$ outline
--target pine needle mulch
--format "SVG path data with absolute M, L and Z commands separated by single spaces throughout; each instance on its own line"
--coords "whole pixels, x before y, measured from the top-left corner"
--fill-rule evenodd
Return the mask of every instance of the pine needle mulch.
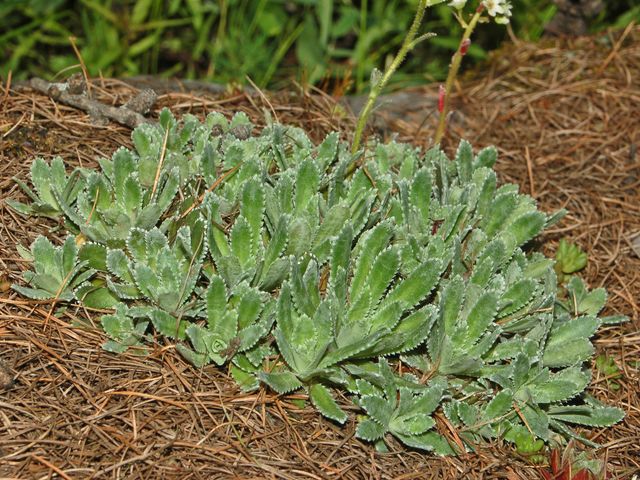
M 16 244 L 28 245 L 40 233 L 60 241 L 65 232 L 55 222 L 18 216 L 3 203 L 6 198 L 22 198 L 11 177 L 26 178 L 32 157 L 61 155 L 70 164 L 95 165 L 95 158 L 109 155 L 120 145 L 130 146 L 130 130 L 115 125 L 95 126 L 87 115 L 25 88 L 8 90 L 4 84 L 0 90 L 0 351 L 0 382 L 13 384 L 0 392 L 0 477 L 28 479 L 45 478 L 190 478 L 321 479 L 540 478 L 539 467 L 517 456 L 508 445 L 498 443 L 457 458 L 438 458 L 392 445 L 391 453 L 381 454 L 354 438 L 354 420 L 342 428 L 322 419 L 313 409 L 299 402 L 305 395 L 278 396 L 264 389 L 252 394 L 241 394 L 224 370 L 211 366 L 198 370 L 185 363 L 170 343 L 157 343 L 148 357 L 109 354 L 99 348 L 105 338 L 96 323 L 101 313 L 22 299 L 8 288 L 28 266 L 16 254 Z M 640 332 L 640 252 L 633 249 L 633 235 L 640 232 L 640 160 L 636 154 L 640 138 L 640 28 L 632 27 L 616 34 L 536 45 L 518 43 L 506 48 L 485 70 L 459 84 L 455 102 L 458 109 L 445 147 L 451 151 L 461 134 L 477 148 L 496 143 L 501 153 L 497 168 L 502 180 L 514 182 L 537 199 L 546 212 L 566 207 L 571 214 L 545 237 L 547 254 L 553 254 L 558 238 L 569 237 L 589 253 L 590 262 L 584 274 L 591 287 L 605 286 L 609 292 L 607 312 L 629 315 L 631 322 L 603 330 L 596 339 L 598 353 L 613 358 L 621 370 L 620 378 L 607 378 L 594 367 L 591 393 L 626 410 L 627 418 L 614 428 L 586 432 L 604 446 L 591 455 L 606 461 L 610 478 L 629 478 L 640 469 L 640 401 L 639 390 Z M 244 110 L 259 124 L 263 124 L 266 112 L 284 122 L 302 125 L 318 140 L 331 128 L 349 132 L 354 121 L 326 95 L 295 90 L 266 97 L 231 93 L 213 96 L 185 91 L 162 94 L 157 106 L 171 106 L 177 113 Z M 432 111 L 415 111 L 415 105 L 433 98 L 435 86 L 410 93 L 412 117 L 382 107 L 378 114 L 387 123 L 380 136 L 396 130 L 399 138 L 427 146 L 435 117 Z M 94 80 L 94 95 L 110 104 L 121 105 L 135 90 L 118 80 Z M 437 427 L 449 435 L 441 421 Z

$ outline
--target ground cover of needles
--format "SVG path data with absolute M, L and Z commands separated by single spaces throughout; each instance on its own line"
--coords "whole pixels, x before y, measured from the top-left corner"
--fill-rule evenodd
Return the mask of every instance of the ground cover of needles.
M 109 156 L 120 145 L 130 145 L 130 130 L 114 126 L 94 127 L 86 115 L 58 105 L 28 90 L 8 91 L 2 86 L 0 124 L 20 123 L 0 144 L 1 234 L 2 299 L 0 303 L 0 358 L 17 378 L 12 388 L 0 394 L 0 476 L 40 478 L 52 473 L 68 478 L 184 478 L 188 471 L 193 478 L 480 478 L 485 477 L 538 478 L 535 466 L 514 461 L 500 445 L 483 447 L 477 454 L 442 458 L 401 449 L 381 455 L 354 437 L 355 423 L 342 428 L 321 418 L 313 408 L 298 408 L 301 395 L 279 396 L 265 390 L 244 395 L 227 375 L 213 365 L 195 370 L 169 345 L 158 345 L 149 358 L 110 354 L 99 348 L 105 339 L 100 330 L 91 326 L 101 313 L 71 309 L 58 316 L 49 316 L 50 305 L 30 302 L 5 289 L 27 266 L 17 258 L 15 244 L 29 245 L 40 232 L 64 239 L 64 231 L 50 233 L 51 221 L 20 218 L 3 204 L 6 198 L 23 199 L 10 178 L 15 175 L 25 178 L 33 157 L 62 155 L 67 162 L 91 166 L 97 156 Z M 453 134 L 445 146 L 452 152 L 461 134 L 477 149 L 494 143 L 500 150 L 497 169 L 501 182 L 512 181 L 539 201 L 542 210 L 551 212 L 563 207 L 571 212 L 560 224 L 547 231 L 548 255 L 553 254 L 557 239 L 568 236 L 589 253 L 590 263 L 584 275 L 591 288 L 606 286 L 610 296 L 605 314 L 626 314 L 632 322 L 603 329 L 595 340 L 598 351 L 614 359 L 622 370 L 618 389 L 596 368 L 591 393 L 598 398 L 626 409 L 627 418 L 615 427 L 588 433 L 592 439 L 606 446 L 596 454 L 607 459 L 614 478 L 623 478 L 640 467 L 635 449 L 640 435 L 637 386 L 640 343 L 637 302 L 640 259 L 632 246 L 632 236 L 640 231 L 638 133 L 633 112 L 640 108 L 640 30 L 632 28 L 610 38 L 511 47 L 486 70 L 461 83 L 456 102 L 460 113 L 453 125 Z M 331 130 L 349 132 L 353 122 L 336 112 L 330 99 L 320 94 L 292 92 L 263 97 L 234 94 L 214 97 L 191 92 L 170 92 L 161 97 L 159 107 L 169 106 L 176 114 L 245 111 L 258 126 L 262 123 L 265 109 L 272 110 L 281 122 L 300 125 L 318 142 Z M 425 110 L 400 118 L 383 108 L 379 113 L 380 136 L 396 130 L 400 139 L 424 146 L 434 123 Z M 132 89 L 115 80 L 96 81 L 96 89 L 104 101 L 120 103 L 131 95 Z M 411 94 L 429 99 L 435 88 Z

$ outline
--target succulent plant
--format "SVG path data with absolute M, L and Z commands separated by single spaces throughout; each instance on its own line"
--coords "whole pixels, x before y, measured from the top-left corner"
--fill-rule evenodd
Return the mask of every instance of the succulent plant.
M 569 242 L 565 239 L 561 239 L 556 254 L 556 261 L 555 270 L 561 282 L 564 281 L 565 277 L 581 270 L 586 267 L 588 259 L 586 252 L 582 251 L 578 245 Z
M 440 404 L 447 387 L 446 377 L 434 377 L 426 385 L 416 377 L 409 374 L 402 376 L 396 375 L 386 360 L 382 357 L 376 365 L 350 366 L 349 370 L 362 376 L 355 381 L 355 389 L 360 397 L 355 401 L 368 414 L 357 426 L 356 437 L 369 441 L 380 441 L 388 432 L 410 447 L 433 451 L 442 455 L 452 454 L 455 452 L 445 438 L 434 429 L 436 423 L 431 415 Z
M 493 168 L 497 156 L 494 147 L 475 152 L 463 141 L 451 161 L 437 147 L 424 153 L 408 145 L 374 143 L 353 155 L 334 132 L 316 147 L 300 129 L 272 124 L 254 137 L 246 115 L 237 115 L 230 121 L 213 113 L 202 123 L 189 116 L 179 122 L 164 110 L 157 125 L 144 125 L 132 132 L 136 152 L 119 149 L 110 160 L 101 160 L 99 171 L 83 171 L 70 189 L 37 187 L 41 197 L 31 211 L 63 212 L 70 227 L 81 234 L 59 247 L 40 237 L 31 248 L 35 271 L 24 274 L 31 287 L 15 287 L 20 293 L 37 298 L 57 298 L 116 310 L 101 319 L 109 339 L 104 348 L 117 353 L 134 346 L 141 353 L 154 332 L 171 339 L 184 357 L 196 366 L 230 364 L 230 371 L 242 389 L 251 390 L 265 384 L 282 395 L 303 388 L 321 414 L 341 424 L 348 419 L 345 401 L 361 411 L 356 435 L 381 447 L 393 436 L 409 447 L 451 455 L 490 439 L 503 439 L 534 453 L 541 443 L 571 437 L 590 442 L 573 431 L 572 425 L 607 426 L 622 419 L 622 410 L 602 404 L 584 392 L 592 379 L 587 366 L 595 351 L 590 339 L 602 324 L 623 321 L 623 317 L 597 317 L 607 299 L 604 289 L 589 290 L 577 275 L 559 287 L 554 261 L 533 250 L 531 240 L 564 215 L 538 212 L 535 201 L 510 184 L 499 186 Z M 440 432 L 437 417 L 458 429 L 455 446 Z M 65 168 L 56 160 L 57 176 Z
M 59 157 L 54 157 L 49 166 L 43 158 L 36 158 L 31 166 L 31 181 L 36 191 L 31 190 L 25 183 L 18 179 L 14 179 L 32 201 L 29 205 L 9 199 L 7 204 L 22 215 L 38 215 L 56 219 L 63 213 L 58 198 L 65 202 L 71 202 L 84 187 L 83 169 L 74 169 L 71 175 L 67 175 L 63 159 Z
M 30 252 L 25 251 L 21 252 L 23 257 L 27 260 L 32 261 L 34 270 L 28 270 L 23 273 L 23 280 L 31 287 L 26 287 L 18 285 L 12 285 L 13 289 L 25 296 L 39 300 L 54 299 L 70 301 L 76 299 L 76 290 L 82 287 L 83 283 L 95 274 L 95 270 L 88 268 L 88 261 L 79 261 L 77 245 L 73 236 L 68 236 L 62 246 L 54 246 L 45 236 L 40 236 L 32 243 Z

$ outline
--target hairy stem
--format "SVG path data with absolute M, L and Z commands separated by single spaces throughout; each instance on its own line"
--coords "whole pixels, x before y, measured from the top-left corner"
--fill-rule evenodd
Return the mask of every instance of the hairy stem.
M 453 88 L 453 84 L 459 70 L 463 56 L 467 52 L 463 50 L 463 45 L 468 44 L 470 37 L 476 26 L 481 16 L 483 9 L 483 4 L 480 4 L 474 15 L 466 26 L 464 33 L 462 37 L 458 48 L 452 58 L 445 86 L 443 107 L 440 113 L 439 121 L 434 140 L 434 144 L 439 144 L 444 136 L 446 125 L 446 118 L 448 113 L 450 102 L 450 96 Z
M 372 87 L 365 105 L 359 115 L 353 140 L 351 152 L 354 153 L 359 149 L 364 129 L 377 99 L 393 74 L 404 60 L 408 52 L 418 44 L 414 40 L 424 15 L 429 0 L 420 0 L 413 22 L 405 38 L 401 47 L 393 61 L 385 71 L 382 77 Z

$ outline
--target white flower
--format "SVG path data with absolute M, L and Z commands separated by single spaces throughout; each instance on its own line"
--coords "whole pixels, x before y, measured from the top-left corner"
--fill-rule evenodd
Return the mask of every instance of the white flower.
M 502 7 L 503 11 L 502 10 L 502 15 L 507 18 L 507 19 L 511 17 L 512 13 L 511 12 L 512 6 L 510 2 L 506 0 L 504 0 L 503 3 Z
M 503 0 L 501 7 L 501 13 L 495 17 L 495 22 L 499 24 L 508 24 L 511 16 L 511 10 L 512 6 L 509 1 Z
M 483 0 L 482 3 L 486 9 L 489 15 L 493 17 L 504 14 L 504 0 Z
M 467 0 L 452 0 L 448 5 L 459 10 L 463 9 L 465 5 Z

